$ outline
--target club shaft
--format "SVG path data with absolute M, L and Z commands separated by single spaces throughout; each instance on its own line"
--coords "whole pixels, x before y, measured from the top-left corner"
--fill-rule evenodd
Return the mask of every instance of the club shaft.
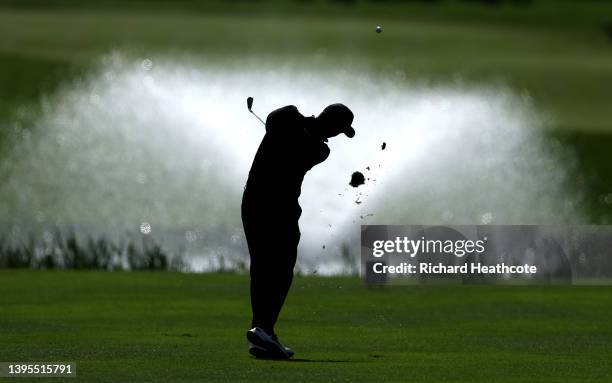
M 265 127 L 265 122 L 256 114 L 251 110 L 250 111 Z

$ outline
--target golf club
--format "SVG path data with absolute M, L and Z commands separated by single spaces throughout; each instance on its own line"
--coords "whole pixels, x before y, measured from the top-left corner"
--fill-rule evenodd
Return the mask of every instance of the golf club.
M 247 107 L 250 113 L 252 113 L 265 127 L 265 122 L 256 114 L 252 111 L 252 107 L 254 99 L 252 98 L 254 97 L 247 97 Z

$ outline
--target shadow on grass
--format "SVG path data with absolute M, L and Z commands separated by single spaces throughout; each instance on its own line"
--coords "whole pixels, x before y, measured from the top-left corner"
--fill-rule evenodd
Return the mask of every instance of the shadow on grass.
M 359 361 L 351 360 L 346 360 L 324 359 L 309 359 L 301 358 L 283 359 L 261 358 L 254 358 L 255 360 L 264 361 L 274 362 L 291 363 L 295 362 L 298 363 L 304 362 L 321 363 L 355 363 Z
M 300 358 L 297 358 L 293 359 L 285 360 L 288 362 L 305 362 L 326 363 L 353 363 L 357 361 L 344 360 L 324 359 L 310 359 Z

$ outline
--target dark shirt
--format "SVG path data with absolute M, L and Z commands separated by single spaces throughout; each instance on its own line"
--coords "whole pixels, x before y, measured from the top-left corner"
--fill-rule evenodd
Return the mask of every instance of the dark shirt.
M 316 165 L 322 162 L 328 157 L 330 150 L 321 136 L 314 134 L 311 128 L 315 123 L 315 117 L 304 117 L 295 106 L 291 105 L 275 110 L 268 115 L 266 122 L 266 132 L 255 156 L 246 185 L 244 199 L 249 203 L 261 205 L 260 207 L 268 209 L 274 205 L 275 210 L 286 208 L 291 210 L 297 207 L 298 215 L 301 211 L 297 200 L 301 193 L 301 185 L 306 172 Z

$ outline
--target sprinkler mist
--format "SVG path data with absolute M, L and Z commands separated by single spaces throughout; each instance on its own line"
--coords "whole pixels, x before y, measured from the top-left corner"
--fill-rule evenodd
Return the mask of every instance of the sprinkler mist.
M 331 154 L 326 162 L 313 168 L 305 179 L 300 200 L 303 209 L 298 267 L 305 272 L 315 269 L 321 274 L 347 273 L 346 262 L 358 262 L 360 224 L 549 224 L 580 223 L 579 198 L 564 189 L 572 156 L 549 149 L 540 128 L 542 123 L 529 103 L 506 89 L 400 84 L 393 77 L 383 78 L 356 71 L 312 71 L 299 66 L 273 71 L 261 64 L 234 68 L 207 66 L 199 62 L 155 61 L 155 71 L 144 71 L 139 61 L 114 56 L 88 77 L 65 86 L 45 99 L 41 114 L 27 130 L 14 124 L 12 150 L 0 153 L 0 224 L 4 233 L 13 233 L 16 240 L 27 240 L 29 231 L 54 233 L 55 229 L 69 227 L 80 232 L 122 240 L 129 236 L 153 238 L 167 249 L 184 249 L 194 270 L 230 269 L 244 264 L 248 258 L 240 216 L 240 199 L 253 157 L 262 137 L 245 113 L 236 113 L 236 105 L 243 105 L 245 92 L 258 92 L 258 104 L 267 111 L 292 103 L 305 115 L 316 115 L 326 106 L 339 100 L 355 111 L 356 126 L 363 127 L 354 140 L 330 140 Z M 365 183 L 354 189 L 347 184 L 347 177 L 356 170 L 365 176 Z M 265 124 L 253 111 L 253 98 L 246 99 L 249 111 Z M 388 144 L 384 151 L 379 144 L 384 140 Z

